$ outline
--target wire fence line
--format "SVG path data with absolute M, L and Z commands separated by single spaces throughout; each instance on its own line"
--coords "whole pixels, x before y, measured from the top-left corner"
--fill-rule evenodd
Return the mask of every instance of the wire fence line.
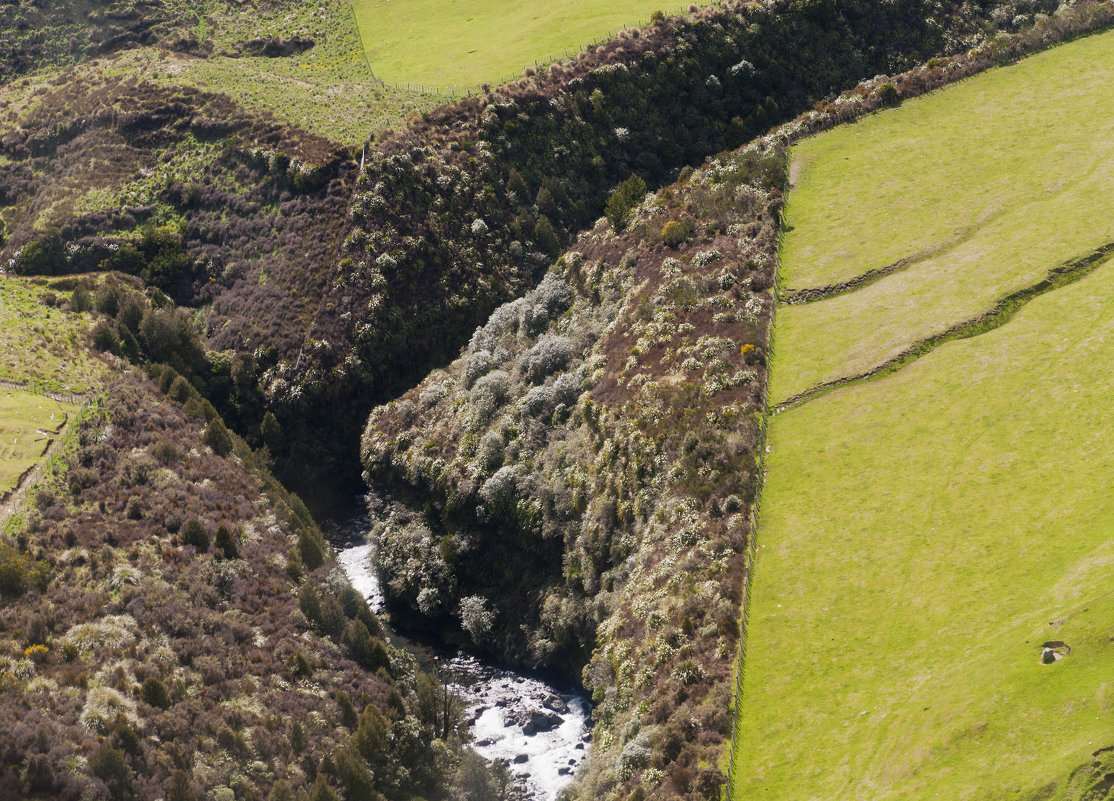
M 0 379 L 0 388 L 28 392 L 46 397 L 61 403 L 66 403 L 78 405 L 83 405 L 88 401 L 88 396 L 82 394 L 52 391 L 44 391 L 38 390 L 31 384 L 24 382 Z
M 771 294 L 771 314 L 766 336 L 767 391 L 761 419 L 756 458 L 757 484 L 754 503 L 750 512 L 751 534 L 747 546 L 741 603 L 739 645 L 736 657 L 736 674 L 727 777 L 727 792 L 729 796 L 736 779 L 736 746 L 739 735 L 738 727 L 741 708 L 747 651 L 751 590 L 758 548 L 758 526 L 761 495 L 765 480 L 765 452 L 770 409 L 768 392 L 774 328 L 779 289 L 782 237 L 784 230 L 784 209 L 780 213 L 778 240 Z M 784 195 L 788 193 L 791 162 L 791 148 L 786 147 L 785 176 L 782 189 Z

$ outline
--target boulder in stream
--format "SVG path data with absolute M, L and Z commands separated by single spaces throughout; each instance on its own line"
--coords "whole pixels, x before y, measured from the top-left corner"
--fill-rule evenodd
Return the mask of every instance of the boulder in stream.
M 558 726 L 562 723 L 562 718 L 558 715 L 551 712 L 539 710 L 529 710 L 522 714 L 521 726 L 523 733 L 528 736 L 532 736 L 540 732 L 546 732 L 550 731 Z

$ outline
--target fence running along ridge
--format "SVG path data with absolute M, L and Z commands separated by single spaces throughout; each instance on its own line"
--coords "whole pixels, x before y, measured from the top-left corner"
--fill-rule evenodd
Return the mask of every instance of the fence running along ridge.
M 738 735 L 738 724 L 741 707 L 747 648 L 747 638 L 752 580 L 758 551 L 758 538 L 759 508 L 765 480 L 765 461 L 768 421 L 770 415 L 769 392 L 771 369 L 773 358 L 773 338 L 779 291 L 781 254 L 785 222 L 785 204 L 779 212 L 778 236 L 771 293 L 771 311 L 766 337 L 766 388 L 757 447 L 755 501 L 750 510 L 751 535 L 748 540 L 739 617 L 740 623 L 739 643 L 736 658 L 736 674 L 732 708 L 731 734 L 728 745 L 729 753 L 726 788 L 726 798 L 730 798 L 736 775 L 736 742 Z M 792 146 L 786 144 L 785 166 L 782 190 L 784 198 L 789 195 Z
M 32 384 L 2 379 L 0 379 L 0 388 L 5 389 L 28 392 L 46 397 L 61 403 L 67 403 L 77 405 L 84 405 L 88 400 L 88 396 L 82 394 L 39 390 Z

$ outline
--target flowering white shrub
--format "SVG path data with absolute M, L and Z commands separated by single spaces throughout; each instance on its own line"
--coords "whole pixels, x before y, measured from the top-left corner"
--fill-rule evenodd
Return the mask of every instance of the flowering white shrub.
M 482 642 L 492 630 L 496 614 L 488 608 L 486 599 L 480 596 L 468 596 L 461 599 L 460 606 L 460 615 L 462 628 L 469 634 L 476 643 Z

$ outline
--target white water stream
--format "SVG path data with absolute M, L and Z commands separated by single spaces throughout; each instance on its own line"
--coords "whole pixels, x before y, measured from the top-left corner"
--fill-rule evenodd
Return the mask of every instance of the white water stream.
M 589 703 L 582 695 L 563 693 L 541 680 L 485 664 L 473 656 L 460 652 L 448 657 L 433 657 L 443 673 L 464 701 L 467 719 L 471 721 L 472 745 L 488 761 L 503 760 L 533 800 L 554 801 L 562 788 L 569 783 L 586 754 L 589 737 Z M 338 550 L 338 560 L 353 587 L 365 597 L 373 611 L 382 615 L 385 609 L 384 597 L 372 564 L 373 544 L 357 544 Z

